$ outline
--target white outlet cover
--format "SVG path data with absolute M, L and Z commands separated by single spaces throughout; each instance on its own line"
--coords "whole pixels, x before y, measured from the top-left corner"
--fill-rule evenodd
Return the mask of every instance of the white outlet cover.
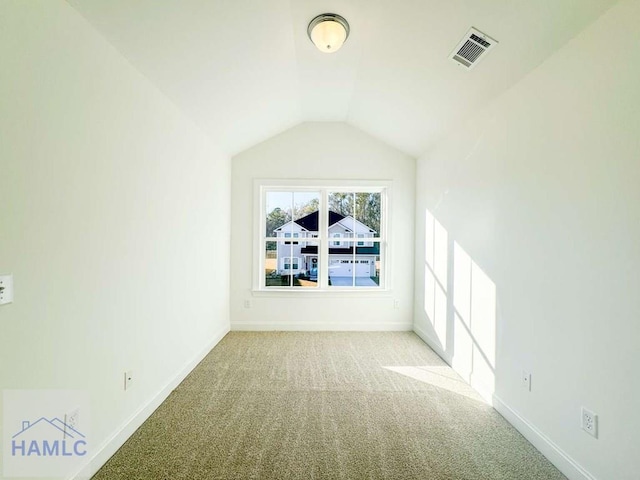
M 13 302 L 13 274 L 4 274 L 0 276 L 0 305 L 11 303 Z
M 65 422 L 65 431 L 67 427 L 74 430 L 79 430 L 80 416 L 80 407 L 78 406 L 74 408 L 74 409 L 65 414 L 64 424 Z M 65 434 L 66 436 L 66 431 Z
M 584 431 L 591 435 L 595 438 L 598 438 L 598 418 L 597 414 L 589 410 L 582 406 L 581 413 L 581 426 Z
M 131 371 L 126 371 L 124 374 L 124 390 L 129 390 L 133 385 L 133 372 Z

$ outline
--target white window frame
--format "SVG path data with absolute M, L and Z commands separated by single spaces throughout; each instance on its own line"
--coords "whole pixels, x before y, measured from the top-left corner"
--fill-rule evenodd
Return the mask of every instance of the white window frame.
M 254 236 L 253 293 L 267 295 L 280 294 L 297 296 L 307 294 L 315 295 L 320 294 L 346 293 L 355 294 L 371 294 L 391 291 L 391 250 L 389 246 L 389 234 L 391 230 L 390 205 L 392 197 L 392 182 L 385 180 L 288 180 L 258 179 L 254 182 L 254 231 L 259 233 Z M 320 192 L 320 203 L 318 233 L 313 239 L 318 245 L 318 287 L 286 287 L 265 286 L 265 247 L 267 241 L 274 241 L 273 237 L 267 237 L 263 231 L 266 220 L 266 195 L 268 191 Z M 333 237 L 329 233 L 328 192 L 364 192 L 381 193 L 381 220 L 380 231 L 367 238 L 367 246 L 372 246 L 379 242 L 380 272 L 379 284 L 375 286 L 328 286 L 329 248 L 332 248 Z M 345 243 L 353 244 L 354 250 L 358 246 L 358 238 L 355 236 Z

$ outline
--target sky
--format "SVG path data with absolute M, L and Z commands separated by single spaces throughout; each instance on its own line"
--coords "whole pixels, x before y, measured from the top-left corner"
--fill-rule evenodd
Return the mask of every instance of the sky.
M 320 199 L 320 192 L 276 192 L 270 191 L 266 193 L 266 212 L 268 213 L 279 207 L 284 210 L 291 209 L 292 204 L 304 205 L 313 199 Z

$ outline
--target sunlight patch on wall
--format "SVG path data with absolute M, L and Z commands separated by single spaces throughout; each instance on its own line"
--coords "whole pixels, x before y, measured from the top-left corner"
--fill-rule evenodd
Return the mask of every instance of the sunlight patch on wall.
M 492 394 L 495 389 L 496 324 L 496 285 L 489 277 L 471 258 L 458 243 L 454 241 L 454 289 L 453 293 L 454 315 L 453 341 L 454 347 L 452 366 L 462 375 L 471 377 L 472 382 L 478 385 L 485 392 Z
M 463 378 L 467 380 L 488 399 L 495 392 L 496 333 L 496 318 L 497 299 L 496 285 L 463 248 L 455 241 L 451 241 L 448 232 L 429 210 L 425 210 L 425 219 L 424 312 L 432 328 L 433 338 L 451 358 L 451 365 Z
M 471 315 L 471 266 L 472 262 L 470 257 L 456 242 L 454 245 L 454 254 L 453 289 L 455 294 L 453 299 L 454 311 L 453 340 L 454 354 L 452 362 L 453 368 L 461 374 L 464 378 L 469 378 L 473 370 L 473 344 L 470 321 Z
M 448 233 L 427 209 L 425 221 L 425 271 L 424 278 L 425 282 L 424 311 L 433 327 L 440 344 L 444 347 L 447 341 L 447 280 L 448 258 Z

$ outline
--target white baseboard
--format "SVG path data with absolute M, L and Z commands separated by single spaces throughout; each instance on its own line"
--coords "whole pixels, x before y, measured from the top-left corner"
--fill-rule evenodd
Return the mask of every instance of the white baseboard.
M 413 331 L 413 325 L 409 322 L 385 322 L 363 323 L 325 322 L 231 322 L 231 331 Z
M 509 406 L 500 398 L 474 379 L 473 374 L 466 375 L 461 374 L 466 382 L 470 384 L 479 394 L 515 428 L 558 469 L 571 480 L 598 480 L 587 471 L 542 432 Z M 414 324 L 414 332 L 436 353 L 448 364 L 452 366 L 452 358 L 442 348 L 439 343 L 428 334 L 425 330 Z
M 211 341 L 196 355 L 153 397 L 119 427 L 113 433 L 95 452 L 82 469 L 69 480 L 85 480 L 94 475 L 125 442 L 149 417 L 195 367 L 230 330 L 226 327 L 219 330 Z M 493 407 L 570 480 L 598 480 L 588 472 L 545 435 L 494 394 L 492 400 Z M 402 323 L 394 324 L 387 323 L 360 325 L 296 323 L 279 323 L 266 325 L 254 322 L 237 322 L 231 325 L 231 330 L 240 331 L 265 331 L 269 330 L 290 331 L 408 331 L 412 330 L 442 358 L 450 365 L 451 361 L 439 345 L 422 329 L 414 325 Z
M 213 338 L 200 352 L 190 359 L 178 373 L 156 394 L 144 404 L 130 417 L 114 431 L 112 435 L 105 440 L 100 447 L 94 450 L 93 455 L 77 474 L 73 475 L 69 480 L 85 480 L 91 478 L 125 442 L 149 417 L 196 366 L 220 341 L 229 331 L 229 327 L 223 327 L 216 332 Z
M 597 480 L 587 471 L 542 432 L 529 422 L 497 396 L 493 395 L 493 407 L 557 468 L 566 476 L 571 480 Z
M 466 373 L 467 377 L 465 378 L 464 374 L 454 368 L 454 371 L 460 375 L 490 406 L 493 406 L 495 385 L 487 385 L 484 378 L 479 377 L 472 372 L 470 374 Z
M 433 338 L 423 329 L 415 325 L 413 329 L 416 334 L 439 356 L 450 366 L 452 367 L 457 374 L 477 392 L 488 404 L 492 405 L 493 399 L 493 391 L 476 379 L 471 372 L 463 372 L 453 366 L 453 358 L 443 350 L 438 341 Z
M 423 329 L 416 325 L 413 325 L 413 330 L 430 348 L 448 364 L 451 365 L 452 363 L 452 359 L 442 348 L 439 343 L 434 339 Z

